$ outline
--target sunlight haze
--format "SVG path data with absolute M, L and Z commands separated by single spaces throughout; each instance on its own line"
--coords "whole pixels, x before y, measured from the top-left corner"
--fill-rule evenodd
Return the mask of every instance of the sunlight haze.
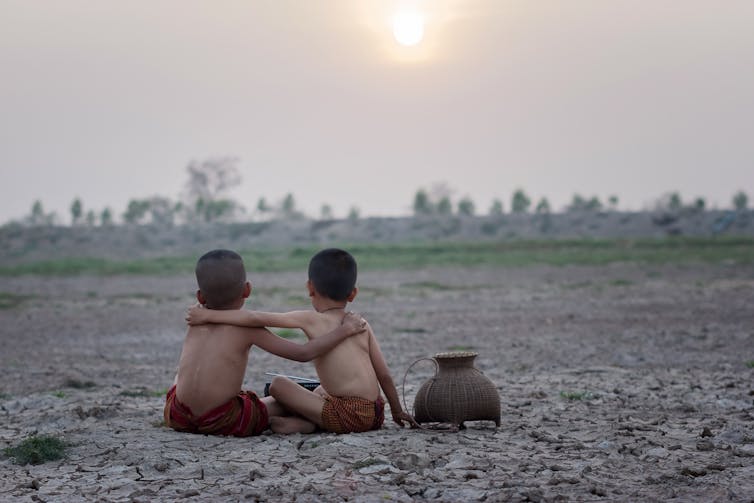
M 260 196 L 274 202 L 293 192 L 300 207 L 314 217 L 325 202 L 342 218 L 355 205 L 366 216 L 409 214 L 415 190 L 445 182 L 456 198 L 471 196 L 482 214 L 497 197 L 509 211 L 511 192 L 522 187 L 534 200 L 546 195 L 558 211 L 577 193 L 604 199 L 615 193 L 622 209 L 641 209 L 671 190 L 688 198 L 704 196 L 710 206 L 729 207 L 732 195 L 740 189 L 754 197 L 754 2 L 581 0 L 571 2 L 483 0 L 393 1 L 284 1 L 38 2 L 3 0 L 0 18 L 0 168 L 2 175 L 0 223 L 25 216 L 36 198 L 68 223 L 70 201 L 79 196 L 87 210 L 109 207 L 120 216 L 130 199 L 158 195 L 179 198 L 188 162 L 220 156 L 238 156 L 244 180 L 232 195 L 251 211 Z M 400 12 L 414 12 L 423 22 L 397 26 L 394 21 Z

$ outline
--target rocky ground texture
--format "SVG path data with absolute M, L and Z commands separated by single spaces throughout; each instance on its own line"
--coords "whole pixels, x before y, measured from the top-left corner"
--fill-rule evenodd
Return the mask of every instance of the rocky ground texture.
M 353 308 L 363 313 L 373 326 L 401 392 L 404 373 L 415 360 L 448 350 L 476 350 L 476 366 L 497 385 L 502 399 L 502 424 L 471 422 L 462 431 L 400 429 L 388 420 L 383 430 L 361 434 L 265 435 L 247 440 L 177 433 L 162 426 L 162 394 L 171 382 L 184 333 L 183 314 L 195 291 L 192 277 L 3 277 L 1 291 L 13 293 L 0 308 L 0 448 L 11 446 L 32 434 L 54 434 L 69 443 L 66 458 L 39 465 L 18 465 L 8 458 L 0 458 L 0 501 L 220 501 L 752 501 L 754 491 L 754 267 L 734 264 L 673 266 L 618 264 L 600 267 L 545 267 L 367 272 L 359 278 L 360 293 Z M 250 274 L 256 286 L 249 307 L 268 309 L 306 308 L 303 273 Z M 254 349 L 247 371 L 247 385 L 261 394 L 268 371 L 314 376 L 311 365 L 288 362 Z M 431 363 L 418 363 L 405 378 L 405 396 L 410 407 L 417 388 L 435 371 Z

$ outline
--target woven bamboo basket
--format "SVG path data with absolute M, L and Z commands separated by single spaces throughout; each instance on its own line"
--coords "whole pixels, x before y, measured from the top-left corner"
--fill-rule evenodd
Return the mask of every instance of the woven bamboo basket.
M 495 384 L 473 365 L 474 360 L 478 354 L 473 352 L 453 352 L 449 353 L 439 353 L 430 359 L 436 363 L 436 374 L 421 386 L 414 400 L 414 416 L 417 422 L 422 423 L 432 422 L 447 423 L 463 428 L 464 421 L 483 420 L 492 420 L 499 427 L 501 418 L 500 396 Z

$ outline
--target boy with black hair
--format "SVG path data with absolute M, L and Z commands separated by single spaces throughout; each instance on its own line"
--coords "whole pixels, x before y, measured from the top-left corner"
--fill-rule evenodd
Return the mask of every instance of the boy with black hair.
M 412 427 L 416 426 L 414 419 L 402 409 L 394 383 L 372 329 L 367 322 L 366 332 L 349 338 L 315 360 L 315 366 L 321 385 L 312 393 L 286 377 L 274 377 L 268 392 L 283 407 L 298 416 L 274 417 L 271 421 L 271 431 L 279 433 L 313 432 L 317 428 L 336 433 L 358 432 L 379 429 L 384 419 L 384 402 L 379 388 L 385 393 L 395 422 L 403 428 L 405 420 Z M 358 293 L 356 286 L 357 268 L 354 258 L 344 250 L 331 248 L 320 251 L 310 261 L 307 288 L 314 311 L 294 311 L 286 313 L 269 313 L 249 311 L 218 311 L 196 307 L 189 310 L 187 320 L 192 326 L 207 323 L 221 323 L 249 327 L 281 327 L 302 329 L 311 341 L 315 341 L 339 325 L 344 316 L 347 303 L 352 301 Z
M 263 328 L 250 329 L 226 325 L 190 326 L 186 334 L 174 383 L 167 394 L 164 415 L 166 425 L 180 431 L 207 434 L 241 436 L 258 435 L 269 426 L 269 418 L 286 412 L 270 397 L 259 399 L 255 393 L 241 389 L 251 347 L 255 345 L 278 356 L 299 361 L 308 361 L 326 352 L 351 335 L 365 331 L 365 322 L 358 316 L 348 314 L 341 325 L 333 326 L 329 334 L 301 345 L 280 338 Z M 227 250 L 212 250 L 198 260 L 195 271 L 199 289 L 196 294 L 199 303 L 219 312 L 238 311 L 251 291 L 251 285 L 247 280 L 243 261 L 237 253 Z

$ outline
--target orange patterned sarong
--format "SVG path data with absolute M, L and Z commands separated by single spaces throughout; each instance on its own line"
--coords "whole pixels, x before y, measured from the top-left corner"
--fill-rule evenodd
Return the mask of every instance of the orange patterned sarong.
M 323 427 L 326 431 L 336 433 L 344 433 L 361 432 L 379 429 L 384 421 L 384 400 L 380 396 L 375 402 L 358 397 L 339 397 L 327 396 L 325 400 L 321 418 Z
M 176 388 L 174 384 L 167 393 L 164 415 L 166 425 L 178 431 L 211 435 L 225 435 L 243 437 L 261 434 L 268 426 L 268 413 L 266 405 L 260 401 L 256 394 L 250 391 L 242 391 L 228 402 L 213 409 L 198 417 L 194 416 L 190 408 L 179 401 L 176 396 Z

